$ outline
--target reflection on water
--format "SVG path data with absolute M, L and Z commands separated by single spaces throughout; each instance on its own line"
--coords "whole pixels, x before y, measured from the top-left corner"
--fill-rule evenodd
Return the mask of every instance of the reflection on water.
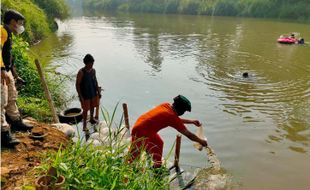
M 306 189 L 309 185 L 305 177 L 310 175 L 309 161 L 310 143 L 310 46 L 290 46 L 277 44 L 276 40 L 279 35 L 291 31 L 299 31 L 305 39 L 310 39 L 309 25 L 250 19 L 215 17 L 141 14 L 127 15 L 100 14 L 95 16 L 73 18 L 65 23 L 63 29 L 58 32 L 63 34 L 39 45 L 53 51 L 46 56 L 52 58 L 52 64 L 67 63 L 62 67 L 61 72 L 74 73 L 83 65 L 81 58 L 90 51 L 96 57 L 95 66 L 99 81 L 105 88 L 102 105 L 112 108 L 121 98 L 125 98 L 130 106 L 132 124 L 139 115 L 162 101 L 167 101 L 176 94 L 182 93 L 191 98 L 194 110 L 189 117 L 197 118 L 206 123 L 207 136 L 222 162 L 234 176 L 243 176 L 244 189 L 271 189 L 276 190 L 293 189 L 289 182 L 292 179 L 298 182 L 300 190 Z M 182 161 L 187 164 L 203 166 L 205 160 L 192 149 L 188 141 L 184 140 L 182 147 L 183 154 Z M 174 133 L 162 132 L 168 150 L 173 142 Z M 249 78 L 242 78 L 243 72 L 249 72 Z M 272 171 L 268 173 L 261 172 L 262 168 Z M 299 170 L 299 173 L 293 176 L 288 174 Z M 43 52 L 39 46 L 35 52 Z
M 69 33 L 62 33 L 60 34 L 51 34 L 49 37 L 38 44 L 33 46 L 30 51 L 35 55 L 33 56 L 39 57 L 42 64 L 45 65 L 51 62 L 55 63 L 53 64 L 54 66 L 57 61 L 70 56 L 70 53 L 73 41 L 73 36 Z
M 134 40 L 136 48 L 143 60 L 144 59 L 145 59 L 145 63 L 149 64 L 153 70 L 153 71 L 158 72 L 162 71 L 161 70 L 161 66 L 163 59 L 162 55 L 161 54 L 161 48 L 159 43 L 160 41 L 158 34 L 154 34 L 150 35 L 144 32 L 140 33 L 140 31 L 134 31 L 134 34 L 135 40 Z

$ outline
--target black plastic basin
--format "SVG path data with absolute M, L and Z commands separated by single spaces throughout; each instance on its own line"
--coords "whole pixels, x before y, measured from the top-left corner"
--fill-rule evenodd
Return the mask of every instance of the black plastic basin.
M 82 121 L 83 117 L 82 114 L 83 110 L 80 108 L 71 108 L 64 110 L 58 115 L 60 123 L 76 124 Z

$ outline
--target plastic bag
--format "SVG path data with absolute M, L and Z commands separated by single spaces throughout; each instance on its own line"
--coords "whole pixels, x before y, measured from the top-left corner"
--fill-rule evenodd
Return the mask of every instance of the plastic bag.
M 203 127 L 201 124 L 197 129 L 196 136 L 198 136 L 198 137 L 207 141 L 207 139 L 205 135 L 204 134 Z M 193 145 L 197 150 L 202 151 L 203 147 L 200 143 L 196 142 L 194 142 Z

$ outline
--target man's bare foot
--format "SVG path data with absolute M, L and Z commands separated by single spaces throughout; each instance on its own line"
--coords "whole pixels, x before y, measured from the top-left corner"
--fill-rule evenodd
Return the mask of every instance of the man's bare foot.
M 93 118 L 89 120 L 90 123 L 94 125 L 94 124 L 98 124 L 99 123 L 97 119 Z

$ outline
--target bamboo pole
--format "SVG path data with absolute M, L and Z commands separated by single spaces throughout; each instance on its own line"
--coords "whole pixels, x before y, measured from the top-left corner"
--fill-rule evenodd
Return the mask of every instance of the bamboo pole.
M 97 119 L 99 123 L 99 114 L 100 102 L 101 98 L 99 98 L 101 96 L 101 92 L 102 88 L 100 87 L 98 87 L 99 95 L 98 96 L 99 101 L 98 99 L 99 103 L 98 101 L 98 106 L 96 107 L 95 118 L 96 119 Z
M 52 98 L 51 99 L 51 95 L 50 93 L 44 76 L 42 70 L 40 63 L 38 59 L 35 59 L 35 63 L 41 80 L 44 91 L 46 96 L 48 100 L 49 105 L 52 113 L 53 119 L 53 120 L 55 123 L 59 123 L 59 120 L 56 113 Z
M 180 155 L 181 139 L 181 135 L 178 134 L 176 137 L 176 142 L 175 153 L 174 168 L 175 166 L 177 173 L 179 169 L 179 159 Z
M 125 103 L 123 103 L 123 110 L 125 123 L 125 127 L 129 130 L 130 130 L 129 120 L 128 111 L 127 104 Z

